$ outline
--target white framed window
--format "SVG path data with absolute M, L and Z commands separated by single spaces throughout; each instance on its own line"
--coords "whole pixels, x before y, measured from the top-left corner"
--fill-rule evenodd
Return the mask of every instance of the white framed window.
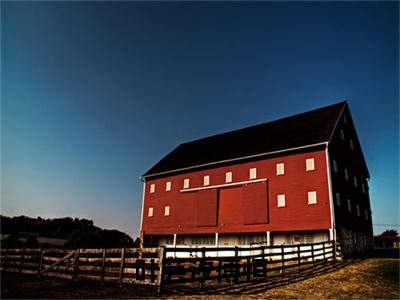
M 190 182 L 188 178 L 186 179 L 184 179 L 183 184 L 183 188 L 185 189 L 189 188 L 190 184 Z
M 308 192 L 308 204 L 317 204 L 317 198 L 316 191 L 312 191 Z
M 285 195 L 283 194 L 279 195 L 277 197 L 277 207 L 285 207 Z
M 155 191 L 155 184 L 151 184 L 150 187 L 150 193 L 154 193 Z
M 336 174 L 338 171 L 337 163 L 336 160 L 333 160 L 333 169 Z
M 356 208 L 357 216 L 360 216 L 360 209 L 359 205 L 356 205 Z
M 368 214 L 369 216 L 368 211 L 366 208 L 364 212 L 365 214 L 365 219 L 368 220 L 369 218 Z
M 308 158 L 310 159 L 306 159 L 306 171 L 310 171 L 315 170 L 314 158 Z
M 340 198 L 340 194 L 338 193 L 336 193 L 336 202 L 337 206 L 341 206 Z
M 165 206 L 164 211 L 164 216 L 169 216 L 170 214 L 170 206 Z
M 349 142 L 351 150 L 354 150 L 354 144 L 352 139 L 351 138 Z
M 210 183 L 210 176 L 209 175 L 205 175 L 203 178 L 203 186 L 208 186 Z
M 340 129 L 340 136 L 343 141 L 345 140 L 344 132 L 343 129 Z
M 354 185 L 357 189 L 358 185 L 356 176 L 355 175 L 353 179 L 354 181 Z
M 257 169 L 255 168 L 250 168 L 249 171 L 249 179 L 256 179 L 257 177 Z
M 153 217 L 153 207 L 149 207 L 148 210 L 148 217 Z
M 171 182 L 169 181 L 167 182 L 166 183 L 166 191 L 171 191 Z
M 345 178 L 348 182 L 349 178 L 349 177 L 347 169 L 345 167 L 344 172 Z
M 228 183 L 232 182 L 232 172 L 226 172 L 225 177 L 225 182 Z
M 281 175 L 285 174 L 284 165 L 284 163 L 278 163 L 276 166 L 276 175 Z
M 347 207 L 349 212 L 351 212 L 352 208 L 351 210 L 351 203 L 350 199 L 347 199 Z

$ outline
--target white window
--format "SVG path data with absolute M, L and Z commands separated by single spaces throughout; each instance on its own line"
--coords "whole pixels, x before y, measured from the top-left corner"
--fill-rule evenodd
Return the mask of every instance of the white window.
M 277 198 L 277 206 L 280 207 L 285 207 L 285 196 L 283 193 L 282 195 L 278 195 Z
M 340 194 L 338 193 L 336 193 L 336 202 L 337 206 L 341 206 L 340 199 Z
M 342 140 L 344 140 L 345 139 L 344 134 L 344 133 L 343 129 L 340 129 L 340 135 Z
M 317 204 L 317 200 L 316 191 L 310 191 L 312 192 L 308 192 L 308 204 Z
M 283 175 L 285 173 L 284 168 L 284 163 L 280 163 L 276 165 L 276 175 Z
M 149 207 L 148 210 L 148 217 L 153 217 L 153 207 Z
M 350 143 L 350 147 L 353 151 L 354 150 L 354 146 L 353 141 L 351 138 L 349 142 Z
M 257 169 L 255 168 L 251 168 L 249 171 L 249 179 L 256 179 L 257 177 Z
M 365 219 L 368 220 L 369 219 L 368 215 L 368 211 L 369 210 L 365 209 Z
M 151 184 L 150 187 L 150 193 L 154 193 L 155 191 L 155 184 Z
M 357 179 L 355 175 L 353 179 L 354 179 L 354 186 L 357 187 L 358 187 Z
M 346 168 L 344 170 L 345 178 L 348 182 L 349 179 L 348 172 Z
M 207 175 L 203 177 L 203 184 L 204 186 L 208 186 L 210 183 L 210 177 L 211 176 Z
M 366 192 L 365 185 L 364 183 L 361 184 L 362 188 L 362 192 L 365 193 Z
M 351 203 L 350 199 L 347 199 L 347 207 L 349 212 L 351 212 Z
M 310 171 L 315 170 L 314 159 L 315 158 L 308 158 L 310 159 L 306 159 L 306 171 Z
M 165 206 L 164 210 L 164 214 L 165 216 L 169 216 L 170 214 L 170 207 L 169 206 Z
M 171 182 L 166 182 L 166 191 L 171 191 Z
M 338 171 L 337 163 L 336 160 L 333 160 L 333 169 L 336 174 Z
M 356 205 L 356 208 L 357 216 L 360 216 L 360 210 L 359 205 Z
M 232 182 L 232 172 L 226 172 L 225 177 L 225 182 L 228 183 Z
M 189 179 L 184 179 L 183 186 L 184 190 L 185 189 L 189 188 Z

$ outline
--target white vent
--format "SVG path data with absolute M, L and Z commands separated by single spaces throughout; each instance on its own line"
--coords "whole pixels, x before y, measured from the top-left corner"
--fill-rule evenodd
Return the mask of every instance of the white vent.
M 189 179 L 184 179 L 183 186 L 184 190 L 185 189 L 189 188 Z
M 349 212 L 351 212 L 351 202 L 348 198 L 347 200 L 347 207 Z
M 337 163 L 336 160 L 333 160 L 333 169 L 336 174 L 338 171 Z
M 210 183 L 210 177 L 211 176 L 207 175 L 203 177 L 203 186 L 208 186 Z
M 149 207 L 148 210 L 148 217 L 152 217 L 153 215 L 153 207 Z
M 308 204 L 317 204 L 317 200 L 316 191 L 310 191 L 312 192 L 308 192 Z
M 308 158 L 310 159 L 306 159 L 306 171 L 310 171 L 315 170 L 314 159 L 315 158 Z
M 256 179 L 257 177 L 257 169 L 255 168 L 251 168 L 249 171 L 249 177 L 250 181 L 252 179 Z
M 338 193 L 336 193 L 336 202 L 337 206 L 340 206 L 341 205 L 340 198 L 340 194 Z
M 225 182 L 228 183 L 232 182 L 232 172 L 226 172 L 225 177 Z
M 282 195 L 278 195 L 277 198 L 277 206 L 280 207 L 285 207 L 285 196 L 283 193 Z
M 344 170 L 345 179 L 348 181 L 349 179 L 348 172 L 346 168 Z
M 165 206 L 164 213 L 165 216 L 169 216 L 170 214 L 170 207 L 169 206 Z
M 151 184 L 150 187 L 150 193 L 154 193 L 155 191 L 155 184 Z
M 281 175 L 285 174 L 284 165 L 284 163 L 280 163 L 276 165 L 276 175 Z
M 171 191 L 171 182 L 166 182 L 166 191 Z

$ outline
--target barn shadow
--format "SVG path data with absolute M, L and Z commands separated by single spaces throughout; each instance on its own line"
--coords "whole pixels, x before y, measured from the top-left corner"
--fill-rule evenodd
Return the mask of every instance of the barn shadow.
M 317 276 L 333 272 L 343 268 L 351 263 L 357 262 L 361 260 L 354 260 L 352 261 L 346 261 L 334 262 L 327 264 L 323 264 L 310 268 L 299 270 L 294 270 L 289 272 L 268 277 L 267 279 L 254 280 L 250 282 L 243 282 L 236 284 L 226 282 L 218 283 L 214 281 L 207 281 L 202 285 L 198 283 L 182 284 L 170 285 L 164 287 L 164 295 L 235 295 L 247 295 L 261 293 L 274 288 L 283 286 L 298 282 Z

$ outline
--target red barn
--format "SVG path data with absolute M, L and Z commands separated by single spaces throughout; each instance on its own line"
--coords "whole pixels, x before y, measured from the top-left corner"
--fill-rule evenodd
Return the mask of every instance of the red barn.
M 282 119 L 204 138 L 181 144 L 142 176 L 144 184 L 141 224 L 141 234 L 145 246 L 167 245 L 172 246 L 208 246 L 247 245 L 256 243 L 275 244 L 292 244 L 337 239 L 349 250 L 362 250 L 372 245 L 372 225 L 368 186 L 369 174 L 347 103 L 343 102 Z

